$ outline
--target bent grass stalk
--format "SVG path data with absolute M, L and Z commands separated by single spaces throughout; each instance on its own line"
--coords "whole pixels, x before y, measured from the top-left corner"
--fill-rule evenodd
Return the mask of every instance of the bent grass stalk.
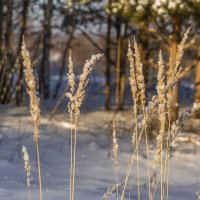
M 38 175 L 40 194 L 40 200 L 42 200 L 42 182 L 40 162 L 39 143 L 39 122 L 40 116 L 39 99 L 36 94 L 37 94 L 36 87 L 36 83 L 35 78 L 33 74 L 33 70 L 31 66 L 31 61 L 29 53 L 26 46 L 25 40 L 23 39 L 21 50 L 21 52 L 23 60 L 24 70 L 25 78 L 27 86 L 27 92 L 30 98 L 30 112 L 34 126 L 34 139 L 36 147 L 36 151 L 38 168 Z

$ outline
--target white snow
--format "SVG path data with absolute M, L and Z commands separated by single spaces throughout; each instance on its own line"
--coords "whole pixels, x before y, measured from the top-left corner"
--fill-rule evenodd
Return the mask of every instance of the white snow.
M 75 182 L 75 199 L 80 200 L 100 200 L 108 187 L 115 185 L 114 163 L 111 154 L 111 147 L 110 130 L 106 123 L 113 118 L 113 112 L 95 111 L 88 113 L 84 113 L 81 118 L 77 139 L 77 166 Z M 33 129 L 29 114 L 28 108 L 24 107 L 19 108 L 6 106 L 1 106 L 0 109 L 1 114 L 0 119 L 0 199 L 5 200 L 23 200 L 28 199 L 28 194 L 26 186 L 26 175 L 20 146 L 25 145 L 29 153 L 31 166 L 31 200 L 39 199 L 39 195 L 37 173 L 35 149 L 32 133 Z M 40 130 L 40 143 L 41 161 L 43 184 L 43 200 L 60 200 L 69 199 L 69 151 L 70 147 L 69 142 L 69 130 L 70 126 L 67 120 L 67 115 L 63 114 L 57 116 L 50 121 L 46 118 L 42 116 Z M 196 192 L 200 190 L 200 148 L 192 145 L 183 143 L 174 154 L 171 160 L 170 173 L 169 200 L 193 200 L 197 199 Z M 122 114 L 124 119 L 121 122 L 119 117 L 118 124 L 121 128 L 117 131 L 119 135 L 118 139 L 119 143 L 120 175 L 120 180 L 123 181 L 125 176 L 131 147 L 129 130 L 126 123 L 131 123 L 132 114 Z M 140 155 L 139 159 L 141 179 L 141 200 L 145 200 L 148 194 L 147 181 L 146 155 L 144 141 L 141 141 Z M 127 200 L 129 195 L 129 187 L 131 199 L 137 199 L 137 190 L 136 165 L 134 164 L 132 172 L 131 181 L 127 188 Z M 153 143 L 151 146 L 151 153 L 155 152 Z M 155 199 L 159 199 L 159 191 L 158 193 Z M 122 131 L 124 126 L 127 133 Z M 115 199 L 113 195 L 111 199 Z

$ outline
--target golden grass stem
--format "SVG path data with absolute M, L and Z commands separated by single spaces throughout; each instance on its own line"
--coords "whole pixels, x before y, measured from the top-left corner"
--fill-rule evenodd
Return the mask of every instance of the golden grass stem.
M 151 191 L 150 187 L 151 183 L 149 182 L 151 182 L 150 177 L 150 169 L 149 154 L 149 150 L 148 137 L 146 128 L 147 128 L 146 124 L 143 126 L 145 126 L 144 130 L 145 134 L 146 148 L 147 158 L 147 162 L 148 178 L 148 188 L 149 200 L 151 199 Z M 144 104 L 142 104 L 144 119 L 145 123 L 147 123 L 147 114 L 145 110 Z
M 39 146 L 39 142 L 36 142 L 36 152 L 37 156 L 38 170 L 38 176 L 39 182 L 40 196 L 40 200 L 44 199 L 43 198 L 42 189 L 42 180 L 40 162 L 40 155 Z
M 72 182 L 73 178 L 72 180 L 73 174 L 73 136 L 72 123 L 70 123 L 71 125 L 70 141 L 70 200 L 72 199 L 72 184 L 73 186 Z
M 74 137 L 74 149 L 73 154 L 74 152 L 73 157 L 73 175 L 72 180 L 73 178 L 72 185 L 72 200 L 74 200 L 74 193 L 75 179 L 76 165 L 76 142 L 77 138 L 76 140 L 77 136 L 76 138 L 77 132 L 77 128 L 75 127 L 77 127 L 75 124 Z
M 155 188 L 152 195 L 153 198 L 152 199 L 156 198 L 155 197 L 156 191 L 160 181 L 161 174 L 160 172 L 156 183 Z
M 167 137 L 166 148 L 164 168 L 164 181 L 166 189 L 166 200 L 168 200 L 168 188 L 169 190 L 168 186 L 169 182 L 168 183 L 169 179 L 169 165 L 170 151 L 170 147 L 169 143 L 170 137 L 171 124 L 170 115 L 170 110 L 168 113 L 168 133 Z M 164 197 L 164 192 L 163 195 Z
M 115 120 L 113 117 L 113 139 L 112 150 L 114 157 L 114 163 L 115 167 L 114 165 L 115 171 L 116 187 L 116 198 L 117 200 L 119 199 L 119 195 L 118 182 L 119 184 L 118 177 L 119 166 L 118 155 L 118 143 L 116 130 L 115 125 Z
M 136 163 L 137 167 L 137 175 L 138 189 L 138 200 L 140 200 L 140 172 L 139 168 L 140 170 L 139 165 L 139 151 L 137 147 L 136 155 L 137 153 L 136 158 L 137 165 Z M 135 113 L 136 127 L 136 136 L 135 134 L 136 139 L 134 140 L 136 140 L 136 144 L 137 144 L 138 138 L 138 121 L 137 116 L 138 118 L 137 113 L 136 111 Z

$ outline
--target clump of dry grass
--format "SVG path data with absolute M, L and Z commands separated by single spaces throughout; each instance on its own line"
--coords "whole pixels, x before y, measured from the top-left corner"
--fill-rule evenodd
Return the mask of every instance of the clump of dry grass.
M 27 178 L 27 182 L 28 194 L 29 200 L 31 199 L 30 190 L 30 182 L 31 168 L 29 160 L 29 155 L 27 150 L 25 146 L 22 146 L 22 150 L 24 162 L 24 168 L 26 172 Z
M 76 141 L 77 125 L 80 114 L 80 108 L 82 104 L 85 94 L 85 90 L 89 80 L 88 77 L 92 70 L 91 66 L 102 57 L 102 54 L 93 55 L 90 60 L 87 60 L 83 68 L 83 71 L 80 77 L 77 90 L 75 90 L 75 76 L 73 70 L 73 64 L 71 55 L 70 53 L 69 60 L 69 71 L 67 75 L 70 88 L 70 91 L 65 95 L 69 98 L 68 109 L 69 115 L 69 120 L 71 124 L 71 129 L 70 138 L 71 136 L 70 142 L 71 140 L 70 149 L 70 200 L 74 200 L 75 171 L 76 167 Z M 75 129 L 73 130 L 72 128 L 72 124 L 75 124 Z
M 152 180 L 149 183 L 149 200 L 153 200 L 157 189 L 158 183 L 160 183 L 160 199 L 162 200 L 166 198 L 168 200 L 168 183 L 169 169 L 170 147 L 172 145 L 175 143 L 178 132 L 185 122 L 196 110 L 200 109 L 200 107 L 198 104 L 194 104 L 192 108 L 185 113 L 175 122 L 171 124 L 170 115 L 173 102 L 173 89 L 175 85 L 179 80 L 182 70 L 181 61 L 184 51 L 184 46 L 186 42 L 190 29 L 188 29 L 185 33 L 182 40 L 178 46 L 178 48 L 175 61 L 172 60 L 172 55 L 170 52 L 169 66 L 168 70 L 165 70 L 165 66 L 162 55 L 160 50 L 158 62 L 157 89 L 157 95 L 153 96 L 151 101 L 149 101 L 146 107 L 145 87 L 141 61 L 140 60 L 139 51 L 136 42 L 134 38 L 134 54 L 131 48 L 130 41 L 128 48 L 128 54 L 127 54 L 130 65 L 130 76 L 129 80 L 134 104 L 133 109 L 135 121 L 135 125 L 134 132 L 132 138 L 132 146 L 135 147 L 129 161 L 121 197 L 121 200 L 125 199 L 124 198 L 126 188 L 131 171 L 132 166 L 135 159 L 138 167 L 138 147 L 143 134 L 146 134 L 147 165 L 149 160 L 148 157 L 148 140 L 146 133 L 147 125 L 147 121 L 150 115 L 158 109 L 158 118 L 160 122 L 160 128 L 159 133 L 157 137 L 157 146 L 152 164 L 152 166 L 148 165 L 148 177 L 150 181 L 150 168 L 152 168 L 153 172 Z M 157 168 L 158 164 L 160 166 L 159 177 L 156 176 Z M 139 187 L 139 178 L 138 179 L 138 199 L 140 198 Z M 138 177 L 139 177 L 139 173 L 139 169 L 137 169 Z M 141 112 L 139 106 L 142 105 Z M 139 115 L 136 113 L 140 113 Z
M 133 144 L 135 140 L 135 148 L 131 157 L 130 158 L 129 164 L 126 177 L 121 199 L 124 199 L 125 192 L 128 180 L 135 157 L 135 153 L 136 155 L 137 168 L 138 184 L 138 200 L 140 200 L 140 176 L 139 167 L 138 154 L 139 156 L 138 149 L 139 143 L 143 133 L 145 134 L 146 148 L 147 161 L 148 175 L 148 179 L 149 199 L 150 197 L 150 173 L 149 152 L 149 148 L 147 132 L 147 122 L 148 118 L 147 111 L 145 107 L 146 102 L 145 89 L 145 85 L 143 71 L 143 64 L 141 63 L 139 51 L 137 43 L 134 37 L 134 53 L 132 52 L 130 43 L 129 41 L 128 54 L 127 54 L 130 64 L 130 75 L 129 80 L 131 88 L 134 105 L 133 111 L 134 113 L 135 123 L 135 127 L 132 139 L 132 144 Z M 142 114 L 138 117 L 138 113 L 140 105 L 142 108 Z M 141 130 L 140 129 L 139 131 L 140 127 L 142 127 Z
M 24 70 L 25 78 L 27 86 L 27 91 L 29 95 L 30 99 L 30 111 L 34 126 L 34 140 L 36 145 L 36 149 L 38 168 L 38 174 L 40 193 L 40 200 L 42 200 L 42 179 L 40 166 L 40 162 L 39 143 L 39 122 L 40 116 L 39 99 L 37 96 L 36 85 L 35 76 L 34 78 L 33 70 L 31 65 L 31 61 L 29 53 L 26 46 L 25 40 L 23 39 L 22 47 L 21 48 L 21 52 L 23 60 Z

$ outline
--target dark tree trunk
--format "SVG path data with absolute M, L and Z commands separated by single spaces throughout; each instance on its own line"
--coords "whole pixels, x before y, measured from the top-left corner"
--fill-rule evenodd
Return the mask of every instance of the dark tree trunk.
M 22 100 L 22 95 L 23 87 L 22 89 L 23 83 L 23 67 L 20 55 L 22 42 L 24 34 L 25 34 L 27 19 L 28 10 L 29 4 L 29 0 L 23 0 L 23 9 L 21 18 L 20 27 L 20 33 L 18 43 L 18 47 L 16 57 L 17 63 L 19 67 L 18 70 L 17 91 L 16 89 L 16 104 L 19 106 Z
M 11 84 L 13 81 L 13 75 L 14 69 L 11 68 L 11 64 L 13 59 L 12 50 L 11 37 L 12 39 L 12 25 L 13 7 L 13 0 L 7 0 L 6 3 L 6 21 L 5 40 L 5 45 L 4 52 L 5 58 L 3 62 L 3 68 L 1 73 L 0 88 L 1 92 L 0 93 L 0 100 L 2 104 L 8 103 L 8 96 L 10 96 L 10 88 L 12 87 Z
M 44 97 L 45 99 L 49 97 L 49 87 L 50 69 L 50 63 L 49 59 L 51 46 L 51 22 L 53 11 L 53 0 L 48 0 L 48 2 L 46 6 L 44 8 L 44 17 L 43 36 L 43 52 L 41 64 L 40 69 L 40 91 L 43 92 L 44 92 Z
M 3 39 L 3 31 L 4 25 L 3 27 L 4 23 L 4 19 L 3 6 L 4 5 L 3 0 L 1 0 L 0 3 L 0 61 L 2 61 L 3 55 L 4 44 Z M 0 65 L 0 75 L 1 73 L 1 69 L 2 65 Z
M 148 25 L 146 25 L 146 28 L 142 30 L 140 30 L 139 42 L 141 53 L 140 51 L 141 58 L 143 65 L 143 69 L 145 85 L 147 86 L 148 85 L 149 75 L 149 68 L 150 70 L 149 61 L 149 38 L 148 29 Z
M 125 94 L 126 78 L 126 65 L 127 49 L 127 24 L 125 21 L 124 26 L 125 24 L 124 30 L 124 34 L 122 42 L 122 48 L 121 57 L 120 78 L 120 101 L 119 110 L 123 110 L 124 108 Z
M 116 55 L 117 53 L 116 58 L 116 92 L 115 96 L 116 102 L 116 111 L 118 111 L 120 106 L 120 71 L 121 65 L 120 67 L 121 63 L 121 23 L 120 19 L 121 18 L 117 19 L 116 24 L 116 38 L 117 48 Z
M 4 2 L 2 1 L 0 1 L 0 20 L 1 18 L 0 23 L 0 90 L 1 88 L 1 84 L 2 76 L 4 68 L 4 36 L 3 38 L 4 34 L 4 12 L 3 14 Z
M 111 43 L 110 45 L 111 35 L 111 16 L 112 15 L 108 14 L 107 23 L 107 27 L 106 44 L 106 50 L 105 54 L 106 60 L 105 79 L 106 77 L 105 88 L 105 109 L 108 110 L 110 109 L 111 99 L 111 82 L 110 84 L 111 78 L 111 69 L 110 71 L 111 65 L 111 61 L 110 63 L 111 58 L 110 47 Z M 110 8 L 111 1 L 112 0 L 109 0 L 109 6 Z

